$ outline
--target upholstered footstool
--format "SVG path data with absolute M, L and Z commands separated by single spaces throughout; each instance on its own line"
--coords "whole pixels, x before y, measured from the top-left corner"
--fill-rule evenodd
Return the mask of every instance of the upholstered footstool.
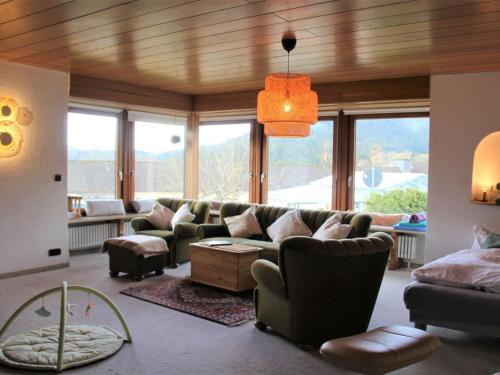
M 441 346 L 440 339 L 424 331 L 404 326 L 385 326 L 357 335 L 331 340 L 323 344 L 320 349 L 322 356 L 334 365 L 365 374 L 384 374 L 410 365 L 430 357 Z
M 112 238 L 104 241 L 102 248 L 102 252 L 108 252 L 109 256 L 109 272 L 111 277 L 117 277 L 120 272 L 126 273 L 132 275 L 138 281 L 142 280 L 147 273 L 154 272 L 158 275 L 163 274 L 163 270 L 166 264 L 168 249 L 166 241 L 158 237 L 142 235 L 133 235 L 131 236 Z

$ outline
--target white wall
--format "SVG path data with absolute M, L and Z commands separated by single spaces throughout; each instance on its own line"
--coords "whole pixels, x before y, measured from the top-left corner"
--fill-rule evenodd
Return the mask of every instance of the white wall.
M 426 241 L 425 256 L 426 262 L 457 250 L 468 248 L 472 242 L 472 228 L 475 223 L 481 224 L 500 234 L 500 207 L 480 205 L 471 203 L 471 182 L 474 152 L 477 145 L 489 133 L 500 130 L 500 72 L 435 76 L 431 77 L 431 112 L 429 178 L 429 224 Z
M 0 158 L 0 275 L 30 269 L 51 266 L 69 261 L 66 213 L 66 123 L 68 99 L 68 74 L 30 67 L 0 61 L 0 97 L 12 97 L 22 106 L 28 107 L 33 113 L 34 119 L 32 124 L 23 128 L 24 142 L 21 152 L 12 158 Z M 49 248 L 62 248 L 62 256 L 48 257 Z M 54 176 L 57 172 L 63 175 L 63 182 L 54 182 Z

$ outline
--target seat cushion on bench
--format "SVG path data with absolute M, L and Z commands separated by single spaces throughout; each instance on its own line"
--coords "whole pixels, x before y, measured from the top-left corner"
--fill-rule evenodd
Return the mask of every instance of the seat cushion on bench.
M 172 239 L 173 239 L 174 236 L 173 231 L 165 230 L 160 230 L 153 229 L 149 230 L 144 230 L 135 232 L 136 235 L 141 235 L 159 237 L 167 241 L 167 242 Z
M 123 200 L 119 199 L 111 200 L 106 200 L 102 199 L 100 200 L 86 200 L 86 215 L 89 217 L 95 216 L 116 215 L 125 215 L 126 213 L 124 207 Z
M 360 334 L 328 341 L 322 345 L 320 351 L 324 358 L 334 365 L 366 374 L 382 374 L 402 368 L 430 357 L 441 345 L 438 338 L 424 331 L 404 326 L 385 326 Z
M 268 241 L 254 240 L 246 238 L 234 237 L 211 237 L 199 242 L 212 241 L 226 241 L 230 242 L 234 244 L 241 244 L 249 246 L 258 247 L 263 249 L 260 254 L 260 258 L 272 261 L 272 262 L 276 263 L 278 262 L 279 244 L 273 243 Z

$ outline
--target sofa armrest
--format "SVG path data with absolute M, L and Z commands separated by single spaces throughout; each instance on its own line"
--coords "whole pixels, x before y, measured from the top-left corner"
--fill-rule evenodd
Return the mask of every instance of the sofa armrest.
M 279 267 L 273 263 L 269 261 L 263 259 L 259 259 L 254 262 L 251 267 L 251 273 L 254 278 L 258 283 L 258 287 L 261 286 L 266 288 L 274 294 L 283 298 L 287 298 L 287 294 L 286 289 L 280 274 Z
M 206 201 L 197 201 L 193 208 L 193 213 L 196 217 L 195 222 L 199 224 L 206 223 L 208 221 L 211 204 L 210 202 Z
M 367 237 L 370 227 L 372 219 L 370 215 L 362 213 L 358 213 L 353 216 L 350 223 L 353 227 L 353 228 L 349 236 L 349 238 Z
M 133 218 L 131 221 L 131 225 L 135 231 L 150 230 L 155 229 L 155 228 L 150 222 L 145 219 L 141 217 L 137 218 Z
M 218 237 L 230 237 L 230 234 L 227 227 L 225 225 L 217 224 L 202 224 L 198 226 L 198 236 L 203 239 L 205 238 Z
M 183 222 L 176 225 L 174 229 L 174 237 L 177 238 L 181 238 L 197 237 L 198 235 L 198 226 L 200 225 L 193 223 L 187 223 Z

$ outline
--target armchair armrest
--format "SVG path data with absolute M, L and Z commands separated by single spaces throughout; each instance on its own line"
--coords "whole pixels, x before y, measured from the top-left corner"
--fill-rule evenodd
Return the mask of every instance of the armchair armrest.
M 225 225 L 217 224 L 200 224 L 198 227 L 198 236 L 203 239 L 205 238 L 218 237 L 230 237 L 230 233 Z
M 136 217 L 138 218 L 133 218 L 131 221 L 131 225 L 135 231 L 150 230 L 155 229 L 153 225 L 148 221 L 145 219 L 141 217 Z
M 280 274 L 279 267 L 273 263 L 267 260 L 259 259 L 254 262 L 251 267 L 251 273 L 254 278 L 258 283 L 258 287 L 262 286 L 266 288 L 276 295 L 287 299 L 287 292 L 284 284 Z
M 349 238 L 367 237 L 370 227 L 372 219 L 370 215 L 362 213 L 356 213 L 352 218 L 350 223 L 353 227 L 352 231 L 349 236 Z
M 177 238 L 181 238 L 197 237 L 198 235 L 198 224 L 192 223 L 179 223 L 175 226 L 174 231 L 174 237 Z
M 198 201 L 194 206 L 192 211 L 194 215 L 196 215 L 195 223 L 201 224 L 202 223 L 207 223 L 209 217 L 209 213 L 211 205 L 211 203 L 207 201 Z

